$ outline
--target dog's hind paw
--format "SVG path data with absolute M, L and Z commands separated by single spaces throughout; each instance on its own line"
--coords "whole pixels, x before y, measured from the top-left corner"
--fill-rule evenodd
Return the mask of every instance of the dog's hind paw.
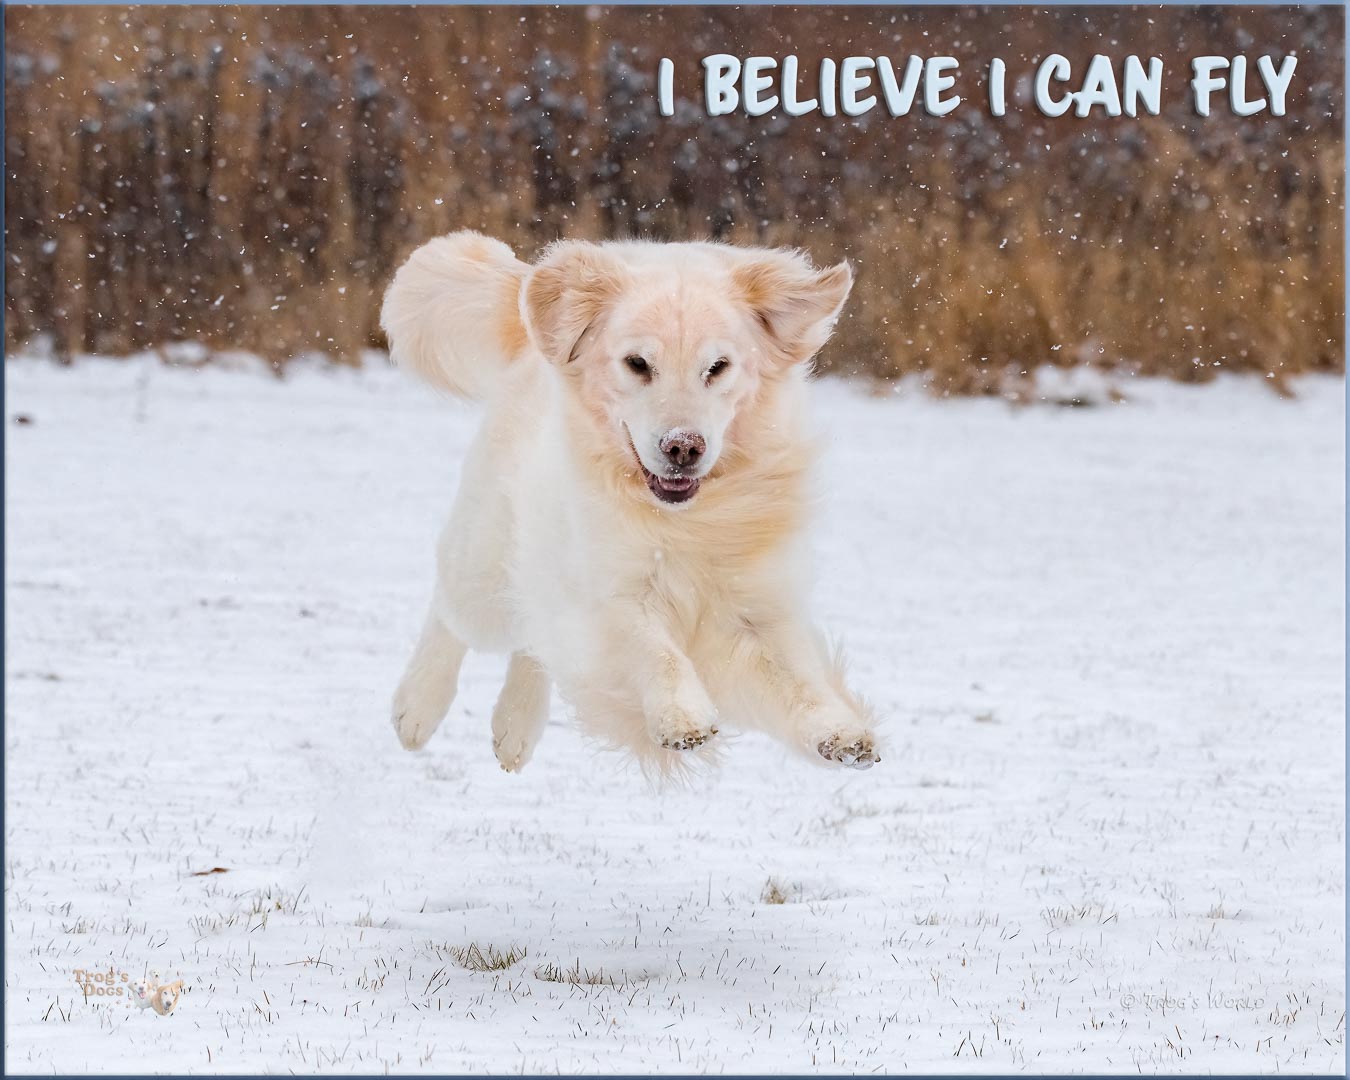
M 533 746 L 518 734 L 512 733 L 493 740 L 494 753 L 502 769 L 508 773 L 519 772 L 530 758 Z
M 419 700 L 404 687 L 400 687 L 391 708 L 391 721 L 404 750 L 419 750 L 427 743 L 439 726 L 446 710 L 439 707 L 439 702 L 432 704 Z
M 817 751 L 826 761 L 846 767 L 857 769 L 867 769 L 881 761 L 873 736 L 869 733 L 853 736 L 835 733 L 828 736 L 817 744 Z

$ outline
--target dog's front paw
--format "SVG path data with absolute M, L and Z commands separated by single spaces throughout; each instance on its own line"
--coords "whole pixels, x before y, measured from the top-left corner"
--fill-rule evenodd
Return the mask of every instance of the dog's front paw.
M 820 740 L 816 748 L 821 757 L 834 764 L 856 769 L 867 769 L 881 761 L 874 737 L 869 731 L 861 733 L 833 733 Z
M 673 709 L 661 715 L 653 726 L 652 737 L 659 745 L 669 750 L 684 751 L 697 749 L 719 732 L 713 716 L 701 717 L 682 709 Z

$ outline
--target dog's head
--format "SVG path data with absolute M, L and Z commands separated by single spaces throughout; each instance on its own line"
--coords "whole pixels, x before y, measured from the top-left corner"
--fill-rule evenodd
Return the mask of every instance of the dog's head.
M 520 293 L 521 316 L 533 344 L 561 373 L 593 435 L 624 463 L 636 486 L 664 505 L 687 504 L 717 468 L 738 414 L 761 390 L 807 362 L 825 342 L 853 284 L 847 262 L 819 271 L 797 252 L 703 244 L 675 244 L 562 242 L 553 246 L 531 270 Z

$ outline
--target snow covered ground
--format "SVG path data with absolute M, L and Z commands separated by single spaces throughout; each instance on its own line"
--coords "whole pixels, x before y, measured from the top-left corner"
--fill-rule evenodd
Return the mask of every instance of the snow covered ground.
M 433 543 L 477 416 L 382 371 L 266 374 L 88 360 L 67 370 L 32 360 L 6 364 L 6 1067 L 12 1071 L 1021 1071 L 1345 1071 L 1344 382 L 1304 379 L 1288 402 L 1255 381 L 1127 386 L 1129 403 L 1076 409 L 869 395 L 857 385 L 818 385 L 828 492 L 818 532 L 820 615 L 850 646 L 857 684 L 889 719 L 883 765 L 858 775 L 814 768 L 755 735 L 736 740 L 720 773 L 690 789 L 658 791 L 570 729 L 558 705 L 537 757 L 519 777 L 499 772 L 487 724 L 503 661 L 471 656 L 452 716 L 423 754 L 399 750 L 385 707 L 423 613 Z M 188 991 L 170 1017 L 80 992 L 75 969 L 184 979 Z M 470 947 L 510 965 L 482 972 Z

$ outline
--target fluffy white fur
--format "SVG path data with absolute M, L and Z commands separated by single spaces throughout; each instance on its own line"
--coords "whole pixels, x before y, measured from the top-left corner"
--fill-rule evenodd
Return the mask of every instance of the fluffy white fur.
M 439 545 L 436 585 L 420 640 L 394 698 L 393 723 L 405 747 L 423 747 L 450 708 L 467 648 L 510 653 L 509 669 L 492 720 L 494 747 L 503 769 L 518 770 L 529 758 L 542 734 L 553 684 L 589 732 L 635 753 L 642 765 L 668 771 L 712 751 L 720 727 L 758 727 L 823 763 L 866 768 L 879 759 L 870 715 L 844 684 L 841 664 L 805 615 L 809 578 L 801 533 L 810 509 L 806 475 L 815 453 L 805 422 L 808 362 L 827 338 L 852 286 L 848 264 L 817 271 L 800 253 L 709 244 L 559 242 L 530 267 L 503 244 L 474 233 L 458 233 L 426 244 L 399 270 L 386 296 L 381 318 L 396 361 L 437 388 L 486 402 L 486 420 L 464 463 L 460 490 Z

